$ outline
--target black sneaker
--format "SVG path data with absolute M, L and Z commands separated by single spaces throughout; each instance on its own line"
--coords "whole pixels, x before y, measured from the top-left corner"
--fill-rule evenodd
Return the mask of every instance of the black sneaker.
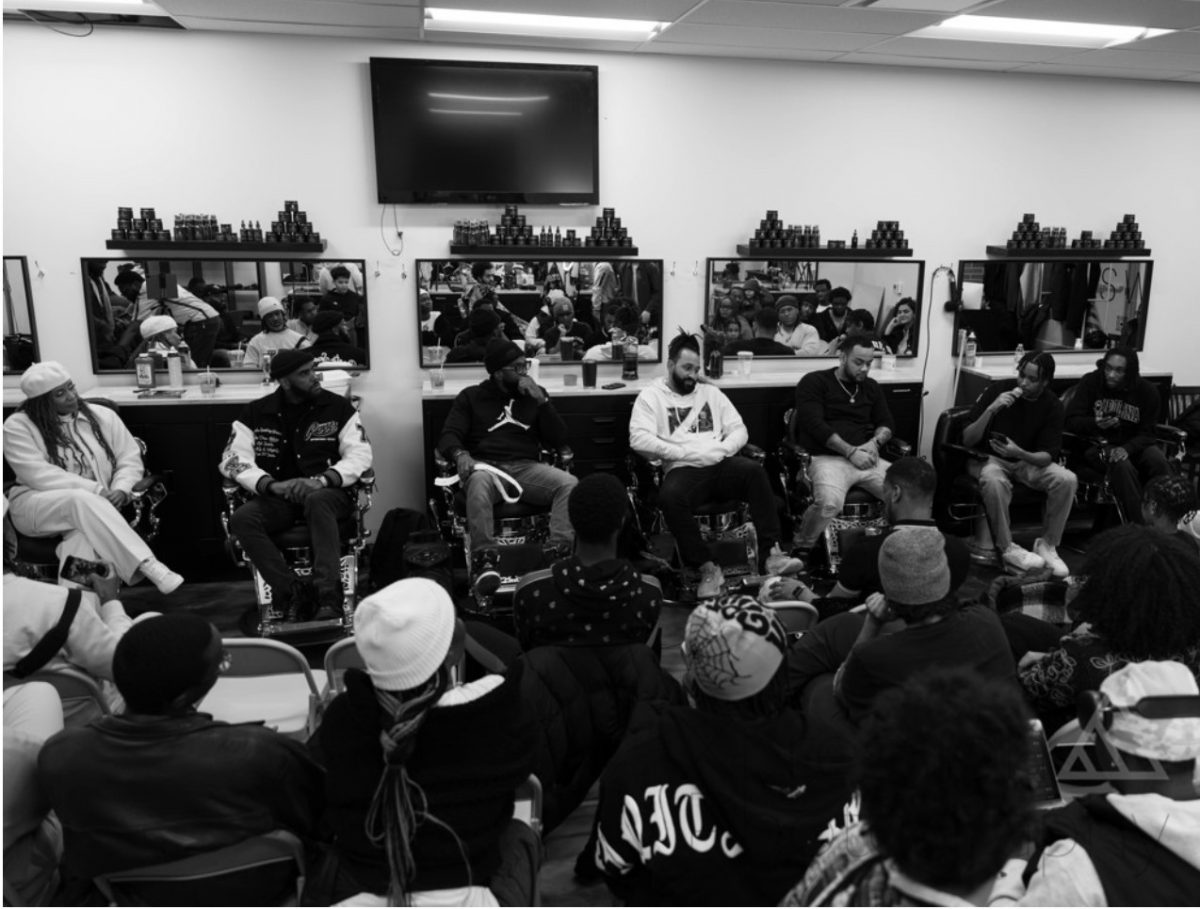
M 472 590 L 476 600 L 480 602 L 494 595 L 501 583 L 501 576 L 499 572 L 499 553 L 493 548 L 485 548 L 474 554 L 473 559 L 474 578 Z
M 284 621 L 289 622 L 304 622 L 311 621 L 317 613 L 320 606 L 318 594 L 311 581 L 297 579 L 293 583 L 290 591 L 289 602 Z

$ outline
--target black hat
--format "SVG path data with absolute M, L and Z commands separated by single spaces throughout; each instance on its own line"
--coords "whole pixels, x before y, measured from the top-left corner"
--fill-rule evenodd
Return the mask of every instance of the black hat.
M 312 324 L 312 329 L 316 334 L 321 334 L 334 329 L 340 325 L 345 320 L 341 313 L 331 310 L 327 310 L 318 313 Z
M 492 334 L 500 323 L 500 317 L 491 308 L 477 308 L 470 315 L 468 319 L 468 327 L 471 334 L 481 338 Z
M 271 379 L 278 379 L 288 376 L 311 361 L 315 354 L 311 347 L 302 349 L 287 349 L 278 351 L 272 359 L 269 374 Z
M 199 692 L 207 678 L 215 681 L 217 674 L 211 646 L 216 631 L 210 623 L 195 614 L 181 612 L 149 618 L 134 624 L 121 638 L 113 654 L 112 671 L 117 688 L 132 713 L 163 714 L 180 695 L 194 688 Z M 218 649 L 215 661 L 221 661 Z
M 490 374 L 502 369 L 510 363 L 524 355 L 523 350 L 511 341 L 505 338 L 498 338 L 491 341 L 487 347 L 484 362 L 486 370 Z

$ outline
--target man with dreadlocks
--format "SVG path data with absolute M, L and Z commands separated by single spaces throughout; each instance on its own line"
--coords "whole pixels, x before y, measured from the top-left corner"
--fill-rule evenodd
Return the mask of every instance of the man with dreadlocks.
M 429 579 L 409 578 L 397 582 L 361 601 L 355 612 L 355 642 L 367 670 L 346 670 L 344 691 L 330 705 L 308 747 L 327 771 L 325 828 L 334 835 L 323 885 L 306 892 L 308 905 L 329 905 L 363 892 L 388 896 L 388 905 L 531 905 L 540 856 L 540 843 L 530 828 L 513 818 L 515 790 L 531 771 L 536 734 L 531 713 L 520 700 L 520 662 L 504 676 L 491 675 L 457 686 L 451 672 L 461 659 L 465 630 L 445 589 Z
M 137 443 L 115 412 L 107 407 L 92 407 L 79 397 L 68 371 L 56 361 L 35 363 L 23 374 L 19 384 L 27 399 L 4 423 L 3 449 L 5 458 L 16 475 L 16 483 L 9 493 L 10 515 L 16 530 L 30 536 L 64 535 L 57 552 L 61 563 L 69 555 L 111 563 L 125 584 L 147 578 L 165 595 L 182 585 L 184 579 L 161 562 L 118 511 L 132 500 L 132 489 L 143 477 L 144 469 Z

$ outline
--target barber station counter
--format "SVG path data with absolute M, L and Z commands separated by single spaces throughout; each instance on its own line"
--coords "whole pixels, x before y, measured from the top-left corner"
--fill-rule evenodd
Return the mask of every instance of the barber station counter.
M 963 368 L 959 381 L 955 405 L 972 404 L 993 380 L 1016 378 L 1016 362 L 1011 355 L 979 357 L 974 366 Z M 1094 350 L 1083 352 L 1055 352 L 1055 375 L 1050 387 L 1055 393 L 1060 395 L 1086 375 L 1096 370 L 1096 362 L 1103 352 Z M 1140 374 L 1158 388 L 1164 416 L 1174 376 L 1168 371 L 1148 369 L 1143 362 Z

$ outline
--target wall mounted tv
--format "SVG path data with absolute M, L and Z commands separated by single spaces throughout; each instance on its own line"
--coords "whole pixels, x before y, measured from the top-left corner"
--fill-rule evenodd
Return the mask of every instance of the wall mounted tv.
M 370 58 L 370 68 L 378 197 L 379 203 L 599 203 L 597 67 L 388 58 Z

